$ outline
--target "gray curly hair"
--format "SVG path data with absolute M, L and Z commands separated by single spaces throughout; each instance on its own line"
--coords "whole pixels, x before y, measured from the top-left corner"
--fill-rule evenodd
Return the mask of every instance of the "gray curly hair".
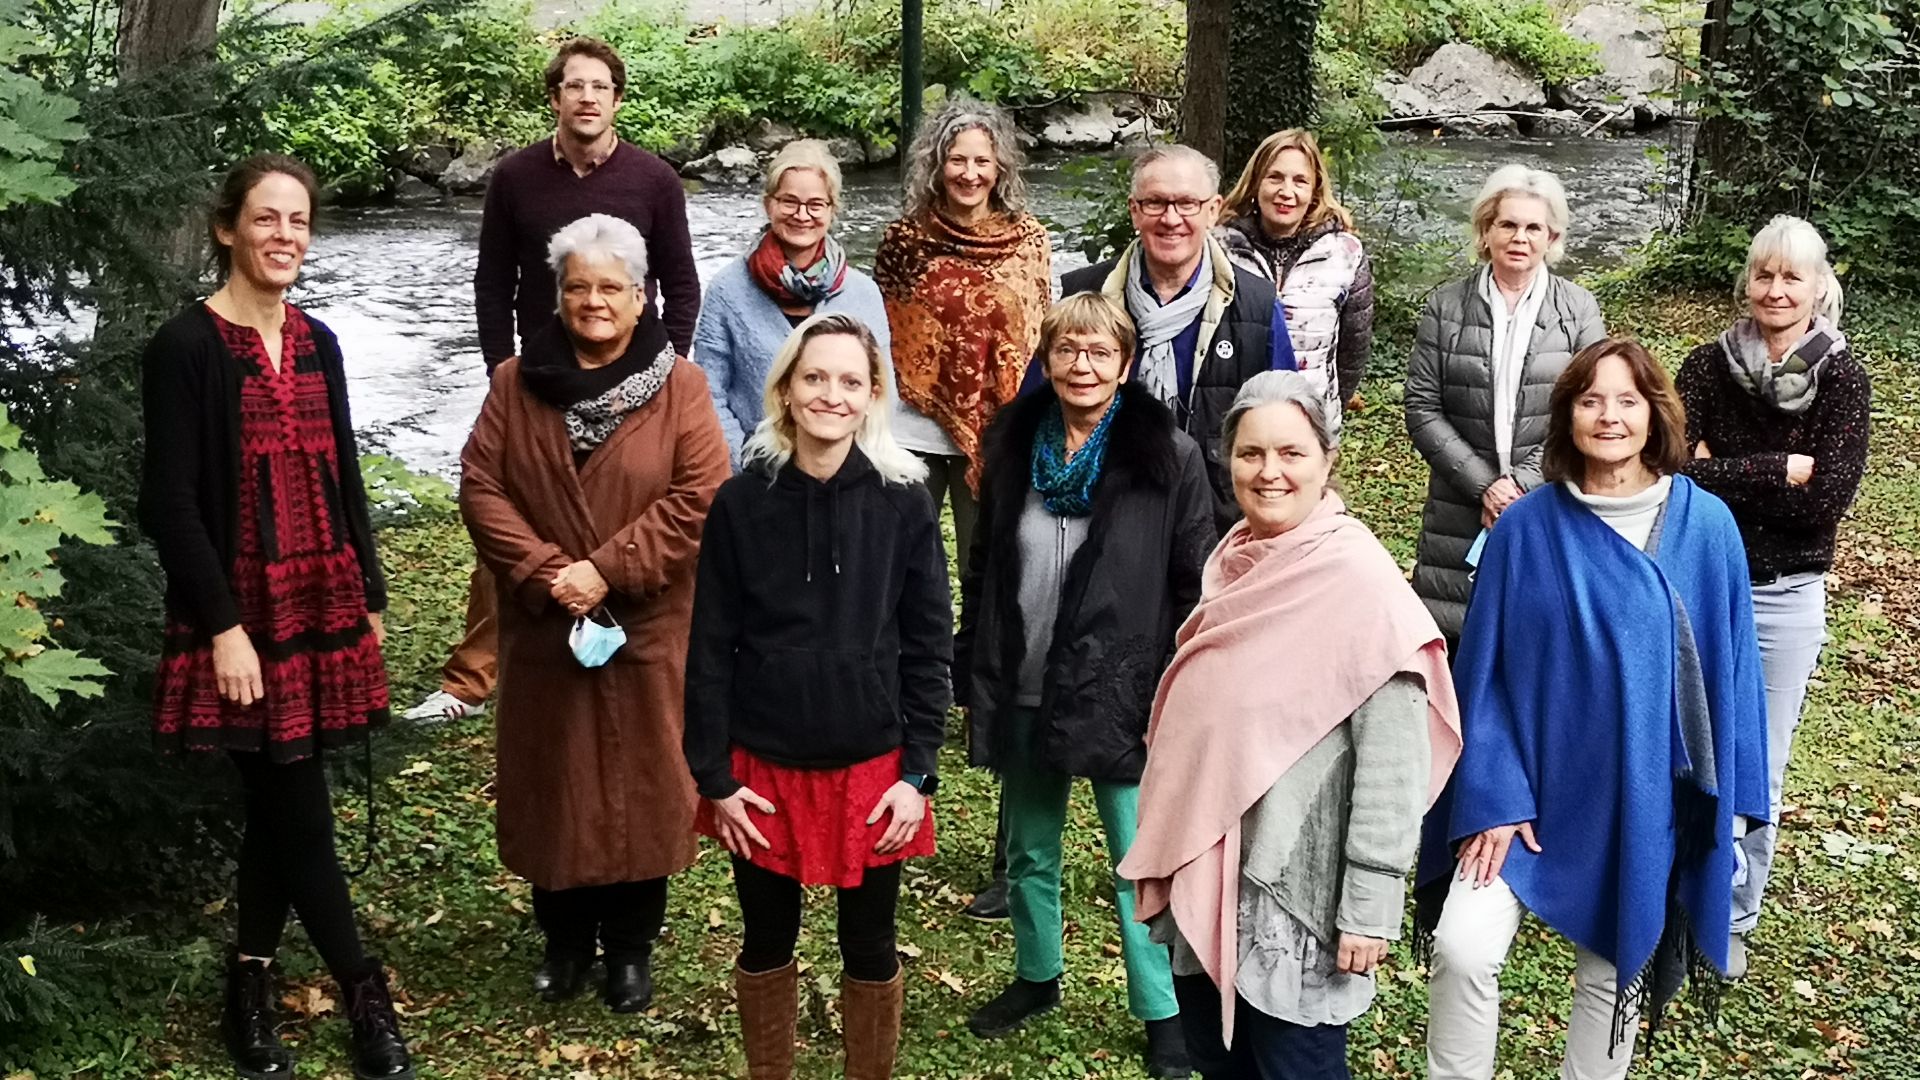
M 943 164 L 955 140 L 965 131 L 978 129 L 985 132 L 993 146 L 999 174 L 989 202 L 994 209 L 1014 215 L 1026 211 L 1027 186 L 1022 173 L 1026 160 L 1011 119 L 1004 110 L 965 96 L 952 97 L 923 119 L 909 147 L 905 175 L 905 216 L 912 217 L 944 204 Z

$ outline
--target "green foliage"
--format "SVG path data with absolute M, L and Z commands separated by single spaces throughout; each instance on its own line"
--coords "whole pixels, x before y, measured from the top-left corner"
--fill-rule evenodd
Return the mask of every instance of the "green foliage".
M 65 148 L 83 136 L 84 128 L 74 121 L 80 105 L 69 96 L 51 91 L 18 70 L 28 59 L 44 53 L 47 43 L 23 24 L 29 0 L 0 0 L 0 211 L 19 202 L 54 202 L 73 192 L 75 182 L 58 169 Z
M 1321 0 L 1234 0 L 1228 38 L 1228 92 L 1225 106 L 1224 155 L 1227 162 L 1248 161 L 1262 139 L 1274 131 L 1310 125 L 1315 109 L 1315 51 Z M 1253 92 L 1233 92 L 1238 87 Z
M 1788 0 L 1778 3 L 1735 0 L 1730 9 L 1725 52 L 1704 60 L 1702 78 L 1690 90 L 1702 126 L 1688 215 L 1691 237 L 1662 253 L 1671 272 L 1710 281 L 1737 267 L 1750 230 L 1778 212 L 1811 218 L 1838 254 L 1860 277 L 1911 286 L 1920 280 L 1910 255 L 1920 238 L 1920 96 L 1920 3 L 1913 0 Z
M 111 523 L 100 496 L 83 492 L 71 482 L 47 479 L 36 456 L 21 446 L 21 430 L 7 419 L 7 408 L 0 403 L 0 678 L 15 678 L 46 705 L 56 705 L 63 694 L 97 698 L 102 692 L 102 678 L 111 674 L 104 666 L 71 650 L 52 647 L 53 628 L 39 609 L 41 602 L 59 597 L 66 580 L 56 566 L 55 551 L 68 538 L 96 544 L 112 544 Z
M 81 998 L 95 996 L 101 982 L 147 969 L 178 958 L 178 954 L 156 951 L 138 936 L 86 934 L 76 927 L 50 926 L 44 918 L 34 917 L 17 937 L 0 941 L 0 1032 L 30 1025 L 43 1026 L 80 1013 L 85 1006 Z
M 458 515 L 457 495 L 452 485 L 442 478 L 412 471 L 396 458 L 378 454 L 363 454 L 360 461 L 361 474 L 371 512 L 378 528 L 403 522 L 444 519 Z
M 931 0 L 924 13 L 925 77 L 929 84 L 963 89 L 985 100 L 1017 104 L 1048 101 L 1078 91 L 1123 89 L 1152 94 L 1169 94 L 1177 90 L 1183 58 L 1186 25 L 1178 8 L 1146 0 L 1009 0 L 989 5 L 970 0 Z M 899 81 L 900 5 L 872 0 L 852 0 L 791 19 L 786 24 L 812 51 L 861 72 Z
M 1409 69 L 1448 41 L 1463 41 L 1510 60 L 1549 83 L 1564 84 L 1599 71 L 1595 48 L 1563 30 L 1557 9 L 1545 0 L 1369 0 L 1363 3 L 1337 3 L 1329 7 L 1327 17 L 1334 27 L 1340 47 L 1401 70 Z

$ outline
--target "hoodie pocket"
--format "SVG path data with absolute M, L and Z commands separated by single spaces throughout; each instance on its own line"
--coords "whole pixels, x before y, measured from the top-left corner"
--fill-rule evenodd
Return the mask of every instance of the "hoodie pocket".
M 758 664 L 742 672 L 736 684 L 736 701 L 754 726 L 770 733 L 779 732 L 798 758 L 837 761 L 861 761 L 892 748 L 897 722 L 894 708 L 870 654 L 859 651 L 779 648 L 769 651 Z

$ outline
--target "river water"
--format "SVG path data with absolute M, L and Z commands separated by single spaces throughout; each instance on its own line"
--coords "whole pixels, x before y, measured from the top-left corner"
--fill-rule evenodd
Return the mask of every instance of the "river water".
M 479 201 L 462 199 L 435 206 L 331 210 L 323 216 L 295 301 L 325 320 L 341 338 L 351 383 L 352 408 L 366 447 L 392 453 L 416 469 L 450 475 L 485 392 L 485 376 L 477 345 L 471 285 L 479 224 Z M 1358 205 L 1363 221 L 1393 221 L 1401 230 L 1428 237 L 1463 236 L 1465 211 L 1479 184 L 1493 168 L 1517 159 L 1556 171 L 1570 193 L 1573 220 L 1564 270 L 1607 266 L 1651 233 L 1661 215 L 1656 197 L 1649 192 L 1658 172 L 1647 151 L 1657 144 L 1635 140 L 1563 140 L 1398 139 L 1376 164 L 1376 176 L 1412 176 L 1421 192 L 1416 208 L 1385 194 Z M 708 187 L 689 196 L 690 226 L 703 280 L 741 252 L 764 221 L 755 191 Z M 890 170 L 849 175 L 837 230 L 853 263 L 868 268 L 883 225 L 898 213 L 898 184 Z M 1042 160 L 1030 171 L 1033 210 L 1049 222 L 1079 223 L 1086 211 L 1061 160 Z M 1055 273 L 1085 264 L 1056 232 Z

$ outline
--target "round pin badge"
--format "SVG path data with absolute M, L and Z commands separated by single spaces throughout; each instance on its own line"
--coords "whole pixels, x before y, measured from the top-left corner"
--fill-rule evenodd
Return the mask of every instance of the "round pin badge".
M 1231 340 L 1222 339 L 1216 343 L 1214 351 L 1217 357 L 1223 360 L 1228 360 L 1233 357 L 1235 350 Z

